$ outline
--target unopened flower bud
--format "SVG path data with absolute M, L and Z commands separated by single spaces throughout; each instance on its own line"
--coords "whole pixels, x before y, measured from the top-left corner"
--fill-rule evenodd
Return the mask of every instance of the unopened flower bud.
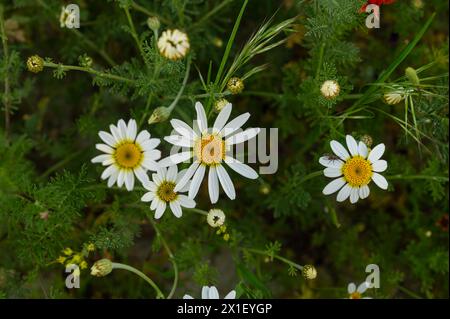
M 317 276 L 317 272 L 316 268 L 312 265 L 305 265 L 302 270 L 302 274 L 304 278 L 308 280 L 312 280 L 316 278 Z
M 228 103 L 229 105 L 229 101 L 224 98 L 222 98 L 218 100 L 214 103 L 214 109 L 218 114 Z
M 340 87 L 337 81 L 331 80 L 326 80 L 322 85 L 320 90 L 322 95 L 327 99 L 333 99 L 337 97 L 339 95 L 340 91 Z
M 91 275 L 99 277 L 102 277 L 107 275 L 113 270 L 112 263 L 109 259 L 104 258 L 106 259 L 102 259 L 94 263 L 94 264 L 91 268 Z
M 42 71 L 44 67 L 44 61 L 41 57 L 37 55 L 33 55 L 27 59 L 27 67 L 30 72 L 37 73 Z
M 415 69 L 411 67 L 407 67 L 405 70 L 405 75 L 408 79 L 413 85 L 418 85 L 420 84 L 420 80 Z
M 228 89 L 233 95 L 238 94 L 242 92 L 244 88 L 244 84 L 242 80 L 240 78 L 236 77 L 231 77 L 233 78 L 230 78 L 227 84 L 227 87 Z
M 361 137 L 361 141 L 369 148 L 372 146 L 373 142 L 373 140 L 371 136 L 366 134 Z
M 151 124 L 158 123 L 166 121 L 169 117 L 171 113 L 171 111 L 166 107 L 161 107 L 163 106 L 156 108 L 153 112 L 148 121 L 148 124 Z
M 160 28 L 160 21 L 157 17 L 153 16 L 154 17 L 149 17 L 147 20 L 147 24 L 150 29 L 155 32 Z
M 210 209 L 207 216 L 207 221 L 210 226 L 216 228 L 214 227 L 219 227 L 223 225 L 225 221 L 225 215 L 223 211 L 219 209 Z
M 267 195 L 269 194 L 271 190 L 270 185 L 266 184 L 262 184 L 260 187 L 260 189 L 259 189 L 262 194 Z
M 390 105 L 394 105 L 397 104 L 402 101 L 405 97 L 405 91 L 403 87 L 397 87 L 399 88 L 395 88 L 385 93 L 383 97 L 385 102 Z

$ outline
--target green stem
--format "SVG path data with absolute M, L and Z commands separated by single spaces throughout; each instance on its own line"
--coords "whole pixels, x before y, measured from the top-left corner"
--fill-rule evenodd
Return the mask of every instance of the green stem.
M 300 183 L 302 183 L 311 179 L 315 177 L 322 176 L 323 174 L 323 170 L 318 170 L 320 171 L 316 171 L 311 173 L 307 175 L 302 179 Z
M 316 73 L 316 77 L 315 75 L 316 81 L 319 77 L 321 68 L 323 59 L 324 51 L 325 47 L 325 43 L 322 43 L 321 48 L 320 46 L 319 58 Z
M 131 34 L 134 39 L 136 43 L 136 45 L 141 55 L 144 62 L 145 63 L 147 64 L 144 51 L 143 50 L 142 46 L 133 23 L 131 16 L 129 12 L 129 9 L 125 7 L 124 9 L 128 22 L 131 32 Z
M 178 102 L 180 98 L 181 97 L 187 83 L 189 76 L 190 69 L 191 63 L 191 56 L 189 55 L 186 68 L 185 75 L 183 80 L 182 85 L 179 90 L 177 95 L 174 100 L 170 105 L 171 106 L 168 107 L 171 113 L 173 109 L 174 109 Z
M 44 66 L 46 67 L 55 68 L 61 68 L 66 71 L 72 71 L 70 70 L 77 71 L 86 72 L 103 78 L 107 78 L 112 80 L 125 82 L 130 83 L 134 83 L 135 81 L 131 79 L 116 75 L 99 71 L 95 70 L 96 69 L 86 67 L 70 65 L 57 64 L 52 62 L 44 62 Z
M 115 269 L 121 269 L 129 271 L 137 275 L 143 279 L 149 284 L 152 286 L 156 293 L 158 299 L 163 299 L 165 298 L 163 294 L 159 288 L 155 283 L 154 281 L 150 279 L 150 278 L 140 271 L 133 267 L 125 264 L 117 263 L 113 262 L 112 264 L 112 268 Z
M 251 252 L 265 256 L 269 257 L 273 257 L 273 258 L 283 262 L 301 271 L 303 268 L 303 266 L 296 263 L 284 257 L 277 255 L 274 254 L 274 255 L 269 254 L 265 251 L 257 249 L 249 248 L 241 248 Z
M 157 234 L 161 240 L 162 244 L 166 251 L 173 266 L 174 272 L 174 279 L 172 287 L 167 297 L 167 299 L 171 299 L 173 296 L 176 290 L 178 283 L 178 279 L 179 275 L 178 267 L 173 254 L 163 236 L 152 217 L 149 218 L 149 219 L 155 230 Z
M 207 216 L 208 214 L 209 213 L 205 211 L 200 209 L 194 208 L 182 208 L 185 210 L 191 211 L 202 215 Z
M 404 293 L 411 297 L 415 298 L 416 299 L 423 299 L 423 298 L 414 292 L 404 287 L 400 286 L 398 286 L 398 289 L 402 291 Z
M 224 7 L 233 1 L 234 0 L 225 0 L 220 4 L 218 5 L 207 13 L 201 18 L 193 24 L 191 25 L 190 29 L 193 30 L 200 26 L 211 17 L 221 10 Z
M 398 180 L 405 179 L 403 180 L 420 179 L 427 179 L 440 182 L 447 182 L 449 181 L 449 177 L 443 176 L 422 175 L 406 175 L 399 174 L 395 175 L 387 176 L 385 177 L 389 180 Z
M 131 8 L 135 10 L 143 13 L 149 16 L 150 17 L 157 17 L 160 21 L 165 23 L 167 24 L 171 24 L 171 20 L 170 22 L 168 19 L 161 16 L 153 12 L 149 11 L 149 10 L 133 1 L 131 3 Z

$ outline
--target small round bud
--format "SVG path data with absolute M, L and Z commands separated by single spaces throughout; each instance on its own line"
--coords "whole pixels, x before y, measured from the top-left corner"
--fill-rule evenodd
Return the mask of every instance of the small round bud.
M 222 226 L 225 222 L 225 215 L 223 211 L 219 209 L 210 209 L 207 216 L 207 222 L 210 226 L 215 228 L 218 227 Z
M 94 263 L 94 264 L 91 268 L 91 275 L 93 276 L 102 277 L 107 275 L 111 272 L 113 268 L 112 263 L 110 260 L 105 258 L 106 259 L 102 259 Z
M 420 84 L 420 80 L 417 74 L 416 70 L 411 67 L 407 67 L 405 70 L 405 75 L 408 79 L 413 85 L 418 85 Z
M 230 78 L 227 84 L 227 87 L 230 92 L 234 95 L 238 94 L 242 92 L 244 88 L 244 84 L 242 80 L 240 78 L 236 77 L 231 77 L 233 78 Z
M 316 268 L 312 265 L 305 265 L 302 270 L 302 274 L 304 278 L 308 280 L 312 280 L 316 278 L 317 276 L 317 272 Z
M 219 113 L 228 103 L 229 105 L 229 101 L 224 98 L 222 98 L 218 100 L 214 103 L 214 108 L 215 112 Z
M 27 59 L 27 67 L 30 72 L 37 73 L 42 71 L 44 67 L 44 61 L 41 57 L 37 55 L 33 55 Z
M 260 193 L 265 194 L 263 195 L 268 195 L 270 193 L 271 189 L 270 185 L 266 184 L 262 184 L 260 187 Z
M 339 94 L 340 92 L 340 88 L 339 83 L 333 80 L 326 80 L 322 85 L 320 90 L 322 95 L 327 99 L 333 99 L 337 97 Z
M 425 233 L 425 236 L 428 237 L 428 238 L 432 236 L 432 232 L 429 230 L 428 229 Z
M 147 24 L 150 29 L 155 32 L 160 28 L 160 21 L 157 17 L 153 16 L 154 17 L 149 17 L 147 20 Z
M 217 37 L 213 39 L 213 45 L 219 48 L 223 47 L 223 40 L 220 38 Z
M 417 9 L 422 9 L 424 6 L 424 4 L 422 0 L 413 0 L 413 7 L 415 7 Z
M 394 105 L 399 103 L 400 102 L 404 99 L 405 99 L 405 91 L 403 87 L 399 87 L 384 93 L 383 97 L 386 104 L 390 105 Z
M 227 232 L 226 235 L 225 233 L 223 237 L 224 241 L 228 241 L 230 238 L 230 236 Z
M 158 123 L 166 121 L 169 117 L 171 113 L 171 111 L 166 107 L 157 107 L 153 112 L 148 121 L 148 124 L 151 124 Z
M 361 137 L 361 141 L 369 148 L 372 146 L 373 142 L 373 140 L 371 136 L 367 134 L 366 134 Z

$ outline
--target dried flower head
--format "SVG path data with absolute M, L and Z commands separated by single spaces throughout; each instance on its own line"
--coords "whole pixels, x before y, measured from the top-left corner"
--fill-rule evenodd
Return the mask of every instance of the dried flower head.
M 233 78 L 230 78 L 227 84 L 227 87 L 230 92 L 235 95 L 236 94 L 238 94 L 242 92 L 244 88 L 244 84 L 242 80 L 240 78 L 236 77 L 231 77 Z

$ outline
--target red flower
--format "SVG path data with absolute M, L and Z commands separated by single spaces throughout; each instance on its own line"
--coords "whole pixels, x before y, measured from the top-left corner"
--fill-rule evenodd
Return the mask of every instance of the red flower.
M 380 6 L 384 4 L 386 5 L 391 4 L 396 1 L 394 0 L 368 0 L 366 4 L 361 7 L 360 12 L 365 12 L 367 6 L 371 4 L 374 4 Z

